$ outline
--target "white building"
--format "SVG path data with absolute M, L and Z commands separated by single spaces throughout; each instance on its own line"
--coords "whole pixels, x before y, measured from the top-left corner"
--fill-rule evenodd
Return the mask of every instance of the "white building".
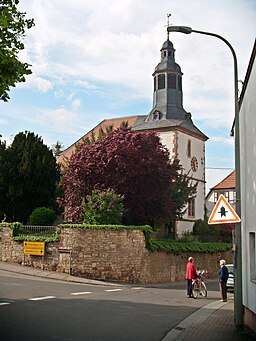
M 222 194 L 229 203 L 230 203 L 235 211 L 236 194 L 235 175 L 235 171 L 233 171 L 221 181 L 213 187 L 210 190 L 206 197 L 206 201 L 207 215 L 209 216 L 211 213 L 220 195 Z
M 241 188 L 241 218 L 242 262 L 242 298 L 244 323 L 256 332 L 256 102 L 255 98 L 256 90 L 256 62 L 255 58 L 256 52 L 256 42 L 255 44 L 252 53 L 239 102 L 240 106 L 239 114 L 240 120 L 240 166 Z

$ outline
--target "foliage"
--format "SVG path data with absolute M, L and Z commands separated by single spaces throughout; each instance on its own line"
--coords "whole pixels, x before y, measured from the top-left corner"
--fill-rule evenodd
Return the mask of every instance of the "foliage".
M 193 230 L 193 235 L 196 236 L 197 236 L 198 241 L 204 242 L 209 241 L 213 239 L 213 237 L 216 237 L 218 240 L 220 234 L 218 229 L 216 226 L 212 225 L 207 225 L 209 224 L 205 221 L 200 219 L 194 223 Z
M 189 174 L 184 174 L 182 170 L 177 176 L 176 181 L 175 181 L 173 190 L 170 193 L 170 197 L 173 203 L 175 203 L 175 209 L 171 212 L 170 219 L 174 220 L 182 218 L 182 217 L 185 212 L 185 207 L 187 206 L 188 200 L 196 195 L 198 182 L 197 184 L 197 182 L 192 183 L 190 176 L 189 178 Z
M 31 225 L 42 226 L 51 226 L 56 219 L 56 214 L 54 210 L 49 208 L 43 207 L 39 207 L 34 209 L 29 218 L 30 223 Z
M 0 205 L 1 209 L 6 216 L 8 221 L 20 221 L 25 223 L 31 213 L 35 208 L 44 206 L 54 208 L 56 205 L 55 200 L 56 186 L 59 179 L 59 170 L 54 157 L 52 153 L 46 145 L 44 145 L 42 139 L 33 133 L 29 132 L 16 134 L 11 145 L 6 147 L 5 143 L 0 143 Z
M 30 65 L 26 63 L 22 63 L 18 58 L 18 52 L 24 49 L 24 45 L 21 40 L 25 35 L 25 30 L 34 26 L 34 19 L 25 19 L 26 13 L 18 12 L 17 5 L 19 4 L 19 0 L 2 0 L 0 4 L 0 100 L 6 101 L 10 98 L 8 94 L 11 86 L 14 87 L 16 83 L 25 82 L 25 78 L 24 76 L 32 73 L 29 67 Z
M 23 224 L 19 222 L 14 222 L 10 224 L 9 225 L 12 231 L 12 236 L 17 236 L 19 233 L 23 228 Z
M 150 131 L 136 132 L 124 129 L 120 129 L 106 136 L 103 140 L 90 145 L 82 145 L 79 151 L 71 156 L 69 163 L 69 168 L 63 179 L 64 197 L 59 199 L 60 204 L 65 207 L 68 221 L 77 223 L 82 221 L 81 213 L 82 211 L 82 198 L 91 193 L 93 189 L 106 190 L 111 187 L 115 192 L 124 196 L 124 206 L 125 210 L 124 215 L 123 222 L 128 225 L 133 224 L 137 225 L 150 224 L 156 219 L 163 219 L 168 220 L 171 212 L 177 208 L 176 203 L 172 202 L 170 192 L 175 189 L 175 182 L 177 178 L 180 167 L 177 162 L 171 163 L 169 159 L 169 152 L 160 142 L 160 140 L 156 133 Z
M 51 149 L 53 153 L 53 155 L 56 157 L 57 156 L 63 151 L 64 147 L 63 143 L 59 141 L 57 141 L 56 144 L 52 145 Z
M 212 243 L 190 242 L 180 242 L 164 240 L 155 239 L 151 239 L 148 248 L 152 251 L 160 251 L 172 253 L 187 252 L 204 252 L 208 253 L 215 252 L 222 252 L 227 251 L 232 249 L 232 244 L 230 243 Z
M 83 211 L 82 215 L 85 223 L 90 224 L 110 224 L 108 225 L 115 224 L 120 224 L 122 220 L 122 216 L 124 211 L 123 204 L 123 196 L 116 194 L 113 190 L 109 189 L 107 191 L 93 190 L 91 194 L 86 196 L 85 204 L 83 206 Z
M 102 141 L 107 135 L 111 134 L 114 130 L 114 125 L 113 124 L 109 125 L 104 126 L 105 130 L 104 131 L 103 127 L 100 127 L 98 132 L 98 136 L 96 138 L 94 130 L 90 133 L 90 136 L 87 135 L 83 140 L 83 143 L 89 145 L 94 143 L 97 141 Z M 119 128 L 126 129 L 130 128 L 129 127 L 129 125 L 128 121 L 122 121 Z M 81 149 L 80 148 L 80 143 L 77 147 L 77 150 Z

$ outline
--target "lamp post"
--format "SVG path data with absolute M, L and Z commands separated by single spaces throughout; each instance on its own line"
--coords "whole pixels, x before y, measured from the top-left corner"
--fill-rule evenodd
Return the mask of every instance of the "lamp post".
M 235 115 L 234 119 L 235 125 L 235 158 L 236 192 L 236 210 L 237 214 L 241 217 L 240 178 L 240 151 L 239 128 L 239 115 L 238 92 L 238 75 L 237 60 L 235 52 L 232 46 L 226 39 L 221 36 L 217 34 L 203 31 L 193 30 L 192 28 L 185 26 L 168 26 L 167 29 L 168 32 L 178 32 L 186 34 L 195 33 L 212 36 L 216 37 L 222 40 L 229 47 L 231 51 L 233 56 L 234 68 L 234 89 L 235 111 Z M 235 279 L 234 304 L 234 315 L 235 323 L 237 327 L 241 327 L 243 324 L 242 292 L 242 257 L 241 234 L 241 223 L 236 223 L 235 232 L 235 244 L 234 257 Z

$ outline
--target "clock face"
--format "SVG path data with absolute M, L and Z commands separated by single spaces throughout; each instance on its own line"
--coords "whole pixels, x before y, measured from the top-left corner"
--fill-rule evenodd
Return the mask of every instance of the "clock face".
M 196 172 L 198 168 L 198 162 L 196 157 L 194 155 L 191 160 L 191 168 L 193 172 Z

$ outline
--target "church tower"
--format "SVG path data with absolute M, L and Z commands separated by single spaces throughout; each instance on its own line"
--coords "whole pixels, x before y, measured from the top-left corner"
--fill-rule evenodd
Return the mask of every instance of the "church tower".
M 153 104 L 152 109 L 144 119 L 133 126 L 132 130 L 153 130 L 157 132 L 160 137 L 162 144 L 166 146 L 169 150 L 171 160 L 178 159 L 183 169 L 183 172 L 191 177 L 192 184 L 197 182 L 197 196 L 189 202 L 185 213 L 182 220 L 176 222 L 174 231 L 177 235 L 181 236 L 183 232 L 192 231 L 194 222 L 199 219 L 204 219 L 205 191 L 205 142 L 208 138 L 195 126 L 192 120 L 191 114 L 185 111 L 183 107 L 183 102 L 182 79 L 183 74 L 180 67 L 175 60 L 175 50 L 173 44 L 169 39 L 169 33 L 167 39 L 162 46 L 161 51 L 161 60 L 155 68 L 153 75 Z

